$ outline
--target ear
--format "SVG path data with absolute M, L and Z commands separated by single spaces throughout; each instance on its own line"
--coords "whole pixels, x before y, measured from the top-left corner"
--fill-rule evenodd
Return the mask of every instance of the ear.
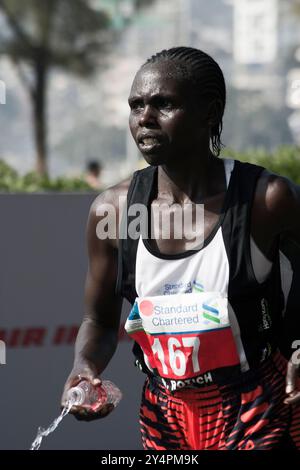
M 215 99 L 209 104 L 208 111 L 208 119 L 209 127 L 212 127 L 216 125 L 220 120 L 222 116 L 223 110 L 223 104 L 221 100 L 219 99 Z

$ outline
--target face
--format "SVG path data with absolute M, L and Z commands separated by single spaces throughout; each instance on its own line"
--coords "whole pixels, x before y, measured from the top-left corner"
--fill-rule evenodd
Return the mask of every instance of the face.
M 166 73 L 166 64 L 162 65 L 158 63 L 154 65 L 145 66 L 137 73 L 132 86 L 129 98 L 130 113 L 129 124 L 132 135 L 139 149 L 149 165 L 159 165 L 185 161 L 191 153 L 195 154 L 199 146 L 203 145 L 203 141 L 209 141 L 209 131 L 207 119 L 207 106 L 200 107 L 193 105 L 193 98 L 191 94 L 191 86 L 173 76 Z

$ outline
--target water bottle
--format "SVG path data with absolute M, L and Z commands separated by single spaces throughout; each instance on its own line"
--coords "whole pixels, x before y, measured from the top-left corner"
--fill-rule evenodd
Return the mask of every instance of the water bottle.
M 122 398 L 122 394 L 118 387 L 110 381 L 104 380 L 101 384 L 93 385 L 90 381 L 84 380 L 78 384 L 70 389 L 69 388 L 68 395 L 68 401 L 71 401 L 73 405 L 78 406 L 84 406 L 89 408 L 92 410 L 99 407 L 100 402 L 102 407 L 107 404 L 113 404 L 115 408 Z

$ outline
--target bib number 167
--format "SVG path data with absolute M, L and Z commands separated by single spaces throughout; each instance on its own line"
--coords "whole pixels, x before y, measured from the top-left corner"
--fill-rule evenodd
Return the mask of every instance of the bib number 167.
M 185 337 L 178 339 L 179 338 L 170 337 L 163 345 L 161 340 L 155 337 L 152 347 L 152 354 L 157 357 L 161 365 L 162 372 L 166 376 L 170 375 L 171 372 L 179 377 L 185 376 L 187 367 L 193 368 L 191 372 L 196 373 L 200 371 L 199 357 L 200 339 L 197 337 Z M 188 350 L 188 349 L 192 349 L 192 355 Z

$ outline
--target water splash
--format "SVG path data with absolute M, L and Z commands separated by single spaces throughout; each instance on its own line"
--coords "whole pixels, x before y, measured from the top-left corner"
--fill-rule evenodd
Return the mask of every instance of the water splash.
M 38 450 L 44 437 L 48 436 L 51 433 L 57 428 L 59 424 L 65 416 L 69 413 L 71 409 L 74 404 L 74 400 L 69 400 L 59 416 L 53 421 L 47 429 L 40 427 L 38 429 L 37 435 L 30 448 L 30 450 Z

